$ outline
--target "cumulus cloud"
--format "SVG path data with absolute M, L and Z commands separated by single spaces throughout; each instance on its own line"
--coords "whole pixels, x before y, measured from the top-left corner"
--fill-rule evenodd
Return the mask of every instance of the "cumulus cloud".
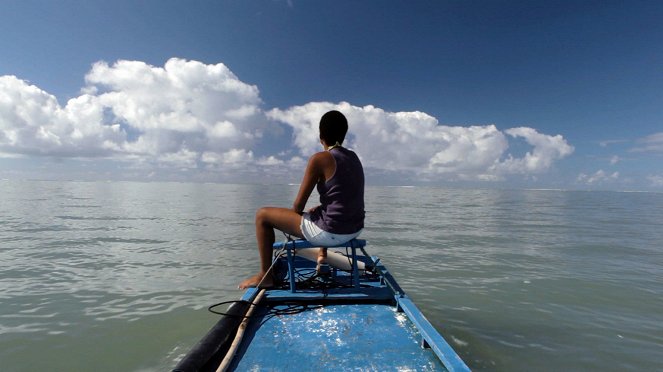
M 512 137 L 518 137 L 522 138 L 533 147 L 532 151 L 526 153 L 524 157 L 520 158 L 514 158 L 510 156 L 504 161 L 499 164 L 498 168 L 508 173 L 538 173 L 547 170 L 551 166 L 554 161 L 561 159 L 573 153 L 574 149 L 561 135 L 552 136 L 539 133 L 534 129 L 526 127 L 507 129 L 505 132 Z
M 206 152 L 202 154 L 202 161 L 212 167 L 224 166 L 233 168 L 237 168 L 248 165 L 254 161 L 253 151 L 242 149 L 232 149 L 223 153 L 211 152 Z
M 120 61 L 111 66 L 104 62 L 96 63 L 86 77 L 88 91 L 95 92 L 100 103 L 111 114 L 112 119 L 137 135 L 137 140 L 125 143 L 124 151 L 157 156 L 176 153 L 185 149 L 199 154 L 210 151 L 222 154 L 232 149 L 251 147 L 257 138 L 261 137 L 265 128 L 261 113 L 258 87 L 241 82 L 224 64 L 208 65 L 195 61 L 171 59 L 162 68 L 135 61 Z
M 593 174 L 587 174 L 581 173 L 577 178 L 577 182 L 584 184 L 591 185 L 597 185 L 609 182 L 616 181 L 619 177 L 619 172 L 614 172 L 610 174 L 602 170 L 599 170 Z
M 373 106 L 357 107 L 345 102 L 338 104 L 323 102 L 315 102 L 285 110 L 274 109 L 266 113 L 270 118 L 287 124 L 293 128 L 295 144 L 303 156 L 307 156 L 318 150 L 317 127 L 321 115 L 332 109 L 338 109 L 347 116 L 351 126 L 351 132 L 346 145 L 356 149 L 366 167 L 390 171 L 409 171 L 429 175 L 450 175 L 462 179 L 495 179 L 507 174 L 539 173 L 548 169 L 553 162 L 572 153 L 574 149 L 562 137 L 542 134 L 531 128 L 515 128 L 502 132 L 492 125 L 460 127 L 440 125 L 436 118 L 421 112 L 388 112 Z M 507 136 L 522 137 L 533 147 L 523 158 L 504 157 L 509 146 Z
M 308 156 L 320 150 L 317 127 L 320 118 L 327 110 L 340 109 L 348 118 L 352 128 L 345 145 L 356 150 L 367 168 L 383 173 L 412 174 L 426 178 L 495 180 L 511 174 L 534 174 L 546 171 L 557 161 L 573 153 L 573 147 L 560 135 L 551 136 L 526 127 L 513 128 L 502 131 L 492 125 L 454 126 L 441 125 L 436 118 L 422 112 L 390 112 L 374 106 L 357 107 L 349 103 L 314 102 L 285 109 L 264 110 L 258 87 L 241 81 L 224 63 L 210 64 L 173 58 L 160 67 L 137 61 L 97 62 L 85 77 L 86 85 L 79 96 L 61 105 L 54 96 L 14 76 L 0 76 L 0 153 L 84 158 L 103 157 L 124 160 L 137 167 L 242 171 L 248 169 L 279 170 L 302 169 Z M 283 128 L 291 128 L 294 151 L 271 153 L 260 147 L 277 137 Z M 532 148 L 520 158 L 508 154 L 510 139 L 522 138 Z
M 139 61 L 119 61 L 112 65 L 103 62 L 95 63 L 86 77 L 87 85 L 79 97 L 69 100 L 64 107 L 59 105 L 55 97 L 24 81 L 12 76 L 0 76 L 0 148 L 5 152 L 67 156 L 117 156 L 138 155 L 156 162 L 189 168 L 195 168 L 203 153 L 226 154 L 234 149 L 250 148 L 264 133 L 266 126 L 257 87 L 241 82 L 224 64 L 208 65 L 194 61 L 171 59 L 162 67 L 155 67 Z M 233 156 L 218 156 L 223 159 L 235 162 Z
M 103 109 L 99 104 L 97 97 L 85 94 L 70 100 L 65 107 L 61 107 L 54 96 L 14 76 L 0 76 L 0 151 L 8 153 L 31 155 L 81 156 L 82 157 L 108 154 L 118 149 L 126 138 L 126 134 L 117 123 L 103 123 Z

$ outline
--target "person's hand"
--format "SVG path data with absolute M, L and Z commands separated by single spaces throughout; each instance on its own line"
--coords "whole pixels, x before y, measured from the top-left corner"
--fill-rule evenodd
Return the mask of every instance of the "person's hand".
M 310 208 L 308 212 L 308 213 L 312 213 L 321 206 L 316 206 L 311 208 Z

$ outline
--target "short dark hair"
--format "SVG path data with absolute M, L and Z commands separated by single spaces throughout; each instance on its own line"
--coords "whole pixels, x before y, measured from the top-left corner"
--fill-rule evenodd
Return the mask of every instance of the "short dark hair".
M 348 129 L 348 123 L 346 118 L 340 111 L 333 110 L 326 113 L 321 117 L 319 126 L 320 138 L 328 145 L 333 145 L 337 143 L 342 144 Z

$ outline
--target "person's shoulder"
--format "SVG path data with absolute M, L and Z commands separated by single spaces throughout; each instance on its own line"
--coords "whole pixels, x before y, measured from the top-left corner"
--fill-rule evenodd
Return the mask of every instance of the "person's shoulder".
M 328 151 L 321 151 L 312 155 L 310 159 L 328 159 L 332 157 L 331 153 Z
M 355 151 L 350 149 L 346 149 L 347 153 L 351 154 L 353 156 L 357 156 L 356 152 Z
M 327 151 L 322 151 L 314 154 L 309 158 L 309 162 L 320 165 L 327 163 L 332 160 L 333 160 L 333 156 Z
M 357 160 L 358 161 L 360 161 L 360 159 L 356 152 L 352 150 L 348 149 L 344 149 L 346 150 L 348 155 L 353 158 Z

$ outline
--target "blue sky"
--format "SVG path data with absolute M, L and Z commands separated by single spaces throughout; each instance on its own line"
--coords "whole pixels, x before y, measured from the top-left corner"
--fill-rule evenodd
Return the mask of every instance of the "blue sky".
M 350 118 L 351 132 L 348 142 L 363 158 L 370 184 L 426 184 L 578 189 L 663 190 L 663 3 L 622 1 L 266 1 L 3 1 L 0 28 L 0 178 L 175 180 L 234 182 L 298 182 L 306 157 L 316 150 L 315 121 L 324 110 L 340 107 Z

